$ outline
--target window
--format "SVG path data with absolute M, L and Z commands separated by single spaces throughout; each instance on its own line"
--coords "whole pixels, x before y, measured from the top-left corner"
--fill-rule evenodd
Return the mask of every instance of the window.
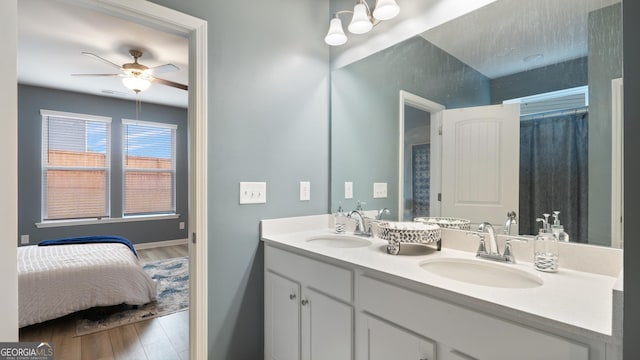
M 111 118 L 88 115 L 41 110 L 42 120 L 42 221 L 55 220 L 89 218 L 109 217 L 110 128 Z
M 133 215 L 158 214 L 175 214 L 175 203 L 176 133 L 177 125 L 127 120 L 123 120 L 123 139 L 124 205 L 124 216 Z

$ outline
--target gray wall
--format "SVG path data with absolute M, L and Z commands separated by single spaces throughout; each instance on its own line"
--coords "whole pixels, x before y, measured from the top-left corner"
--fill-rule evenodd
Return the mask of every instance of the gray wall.
M 576 87 L 588 85 L 588 57 L 580 58 L 531 70 L 493 79 L 491 81 L 491 104 L 498 104 L 506 100 Z
M 640 72 L 640 46 L 637 36 L 640 32 L 640 2 L 633 0 L 625 0 L 623 4 L 624 63 L 624 151 L 625 155 L 624 164 L 624 214 L 626 218 L 624 228 L 625 237 L 624 262 L 624 360 L 640 359 L 640 313 L 640 266 L 640 243 L 637 235 L 637 219 L 640 219 L 640 188 L 636 185 L 640 183 L 640 163 L 636 157 L 640 152 L 640 142 L 637 138 L 640 134 Z
M 135 119 L 135 102 L 19 84 L 18 91 L 18 152 L 19 176 L 20 180 L 18 190 L 18 228 L 20 236 L 27 233 L 30 237 L 30 244 L 34 244 L 41 240 L 74 236 L 95 235 L 118 235 L 128 238 L 134 243 L 140 243 L 187 238 L 188 229 L 179 230 L 179 222 L 183 221 L 188 225 L 188 186 L 187 171 L 188 165 L 187 142 L 187 109 L 143 103 L 139 119 L 143 120 L 178 124 L 176 135 L 176 212 L 181 215 L 179 219 L 115 223 L 94 225 L 80 225 L 38 229 L 34 224 L 41 221 L 41 132 L 42 118 L 40 114 L 41 109 L 112 117 L 111 132 L 112 151 L 111 156 L 111 217 L 122 217 L 122 156 L 121 145 L 122 141 L 121 118 Z
M 604 8 L 589 13 L 589 64 L 588 68 L 589 88 L 589 172 L 588 176 L 589 184 L 588 235 L 589 243 L 610 246 L 611 242 L 611 194 L 601 189 L 611 189 L 611 81 L 622 76 L 622 54 L 621 3 Z
M 154 2 L 208 20 L 209 160 L 209 258 L 209 359 L 263 359 L 263 251 L 259 236 L 260 219 L 327 213 L 329 192 L 329 50 L 323 41 L 329 10 L 328 1 L 308 0 L 253 1 L 193 0 L 154 0 Z M 262 205 L 239 205 L 239 181 L 267 181 L 267 203 Z M 302 180 L 311 182 L 311 201 L 299 202 L 299 184 Z
M 389 208 L 392 212 L 391 218 L 398 218 L 398 131 L 399 91 L 404 90 L 451 108 L 490 104 L 489 79 L 420 37 L 415 37 L 332 72 L 331 114 L 332 124 L 332 211 L 341 202 L 346 210 L 354 209 L 357 200 L 366 201 L 365 209 Z M 384 199 L 373 199 L 373 182 L 387 182 L 388 197 Z M 344 200 L 344 181 L 353 181 L 353 200 Z

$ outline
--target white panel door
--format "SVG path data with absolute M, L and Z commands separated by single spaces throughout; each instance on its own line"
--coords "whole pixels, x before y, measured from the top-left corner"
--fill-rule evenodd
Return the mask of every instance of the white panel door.
M 265 359 L 270 360 L 300 360 L 300 313 L 299 300 L 300 288 L 299 284 L 275 274 L 267 271 L 265 277 Z
M 364 325 L 360 328 L 362 332 L 361 336 L 364 338 L 364 348 L 359 355 L 359 359 L 374 360 L 435 360 L 435 352 L 436 347 L 435 343 L 413 333 L 389 323 L 367 315 L 363 315 L 362 318 Z
M 302 360 L 353 360 L 353 336 L 354 332 L 353 321 L 353 309 L 350 305 L 343 303 L 306 287 L 301 297 L 302 313 Z
M 512 210 L 518 212 L 519 188 L 519 155 L 520 127 L 519 123 L 520 109 L 519 104 L 502 104 L 497 105 L 447 110 L 443 110 L 442 130 L 442 216 L 459 217 L 469 219 L 474 223 L 487 221 L 493 224 L 504 224 L 507 212 Z

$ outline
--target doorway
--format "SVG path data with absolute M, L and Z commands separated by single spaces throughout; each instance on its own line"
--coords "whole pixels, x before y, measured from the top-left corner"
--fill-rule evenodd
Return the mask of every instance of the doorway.
M 399 100 L 399 172 L 399 197 L 398 212 L 400 221 L 412 221 L 414 217 L 433 216 L 440 216 L 440 208 L 438 194 L 440 193 L 441 143 L 440 133 L 442 114 L 444 106 L 408 92 L 401 90 Z
M 146 2 L 136 2 L 130 3 L 114 0 L 74 0 L 68 2 L 146 25 L 162 31 L 178 34 L 189 39 L 189 108 L 188 112 L 189 164 L 189 240 L 188 251 L 191 264 L 189 282 L 190 286 L 189 341 L 189 349 L 190 359 L 206 358 L 208 345 L 207 334 L 207 232 L 207 109 L 207 44 L 206 40 L 207 22 L 158 5 Z M 17 11 L 12 11 L 6 14 L 8 23 L 17 22 Z M 16 0 L 7 7 L 12 10 L 17 9 Z M 16 58 L 17 54 L 11 54 L 15 48 L 9 47 L 9 56 Z M 8 117 L 17 123 L 15 113 Z M 15 243 L 11 246 L 15 250 Z

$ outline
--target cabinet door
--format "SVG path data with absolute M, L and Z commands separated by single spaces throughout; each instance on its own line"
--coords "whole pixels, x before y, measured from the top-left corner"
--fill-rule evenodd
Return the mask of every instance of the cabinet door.
M 353 359 L 353 307 L 310 289 L 304 288 L 301 301 L 302 309 L 302 360 L 346 360 Z
M 358 329 L 362 331 L 361 337 L 360 358 L 370 360 L 435 360 L 435 344 L 431 341 L 406 330 L 384 321 L 367 315 L 362 315 L 362 322 L 363 326 Z
M 300 291 L 300 285 L 297 283 L 273 273 L 267 271 L 265 275 L 265 359 L 270 360 L 300 360 L 300 309 L 299 305 Z

